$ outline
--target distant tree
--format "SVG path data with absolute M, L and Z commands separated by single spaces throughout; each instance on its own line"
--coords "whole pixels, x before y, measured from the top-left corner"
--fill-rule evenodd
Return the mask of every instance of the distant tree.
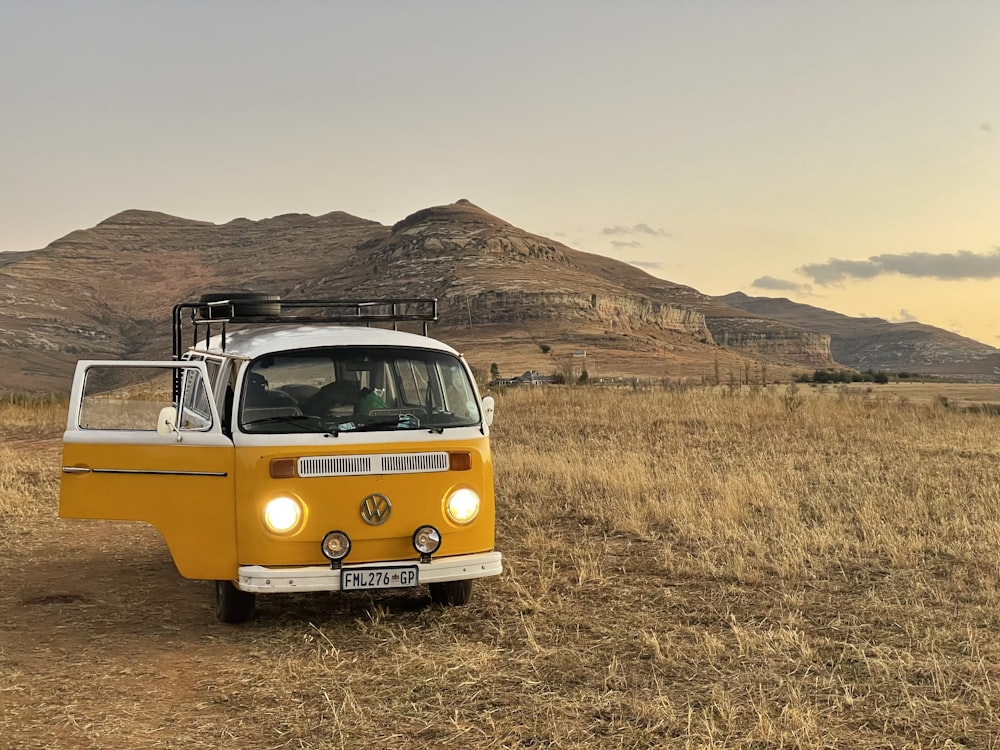
M 838 370 L 829 368 L 825 369 L 816 370 L 813 374 L 811 381 L 815 383 L 845 383 L 852 382 L 853 379 L 851 371 L 843 370 Z
M 583 385 L 587 383 L 589 379 L 589 375 L 587 370 L 582 370 L 580 376 L 578 377 L 577 384 Z
M 548 354 L 551 350 L 551 346 L 547 344 L 543 343 L 540 346 L 541 352 L 544 354 Z

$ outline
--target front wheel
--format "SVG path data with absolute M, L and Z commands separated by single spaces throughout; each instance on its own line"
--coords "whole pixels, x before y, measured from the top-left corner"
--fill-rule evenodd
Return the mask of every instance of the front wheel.
M 429 587 L 432 601 L 445 606 L 459 606 L 467 604 L 471 599 L 473 583 L 472 579 L 465 580 L 430 583 Z
M 216 581 L 216 617 L 222 622 L 236 624 L 246 622 L 252 617 L 255 604 L 255 594 L 242 591 L 234 586 L 231 581 Z

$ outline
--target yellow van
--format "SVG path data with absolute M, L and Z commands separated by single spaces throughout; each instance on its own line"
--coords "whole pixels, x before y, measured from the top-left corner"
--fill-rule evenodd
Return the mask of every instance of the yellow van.
M 243 622 L 252 616 L 257 592 L 372 591 L 428 585 L 432 600 L 449 606 L 469 602 L 473 579 L 501 574 L 501 553 L 495 550 L 494 488 L 489 438 L 494 406 L 492 397 L 480 397 L 468 364 L 454 349 L 427 336 L 427 323 L 437 319 L 437 300 L 418 299 L 357 301 L 283 300 L 271 294 L 214 294 L 176 305 L 173 312 L 173 361 L 80 361 L 75 372 L 64 442 L 59 514 L 64 517 L 145 521 L 159 529 L 182 576 L 216 581 L 216 614 L 224 622 Z M 401 324 L 422 324 L 422 333 L 398 330 Z M 191 341 L 185 352 L 182 341 L 190 331 Z

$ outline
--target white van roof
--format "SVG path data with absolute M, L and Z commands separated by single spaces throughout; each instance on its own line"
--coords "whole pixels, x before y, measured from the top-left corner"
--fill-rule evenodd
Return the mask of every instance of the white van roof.
M 188 350 L 192 351 L 228 357 L 254 358 L 273 352 L 336 346 L 348 346 L 407 347 L 446 352 L 459 356 L 458 352 L 446 344 L 430 337 L 412 333 L 373 327 L 334 325 L 303 325 L 288 325 L 263 326 L 230 331 L 223 335 L 214 335 L 208 342 L 200 341 Z

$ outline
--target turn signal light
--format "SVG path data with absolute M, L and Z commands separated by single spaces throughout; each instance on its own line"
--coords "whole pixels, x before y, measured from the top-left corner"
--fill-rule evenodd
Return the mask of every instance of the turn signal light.
M 270 474 L 271 478 L 294 478 L 296 475 L 296 469 L 297 459 L 293 458 L 277 458 L 270 461 Z
M 470 470 L 472 465 L 471 453 L 465 452 L 453 452 L 449 454 L 449 469 L 452 471 L 463 471 Z

